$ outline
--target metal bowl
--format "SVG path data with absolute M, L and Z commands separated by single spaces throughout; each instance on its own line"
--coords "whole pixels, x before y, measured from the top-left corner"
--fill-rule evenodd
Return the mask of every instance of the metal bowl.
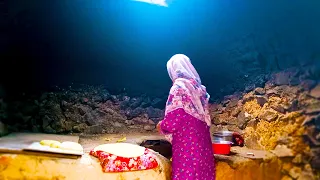
M 233 140 L 233 132 L 231 131 L 220 131 L 213 133 L 213 141 L 227 141 L 232 142 Z
M 233 142 L 229 141 L 213 141 L 214 144 L 233 144 Z

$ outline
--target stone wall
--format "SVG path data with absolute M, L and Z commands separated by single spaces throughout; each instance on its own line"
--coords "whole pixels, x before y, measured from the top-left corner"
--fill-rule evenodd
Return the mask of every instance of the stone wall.
M 225 97 L 221 102 L 210 104 L 210 111 L 213 125 L 210 131 L 227 130 L 239 132 L 244 135 L 246 148 L 256 150 L 263 150 L 271 152 L 281 159 L 281 171 L 284 176 L 296 179 L 302 174 L 306 174 L 312 168 L 315 177 L 319 176 L 320 166 L 320 86 L 318 76 L 314 74 L 312 69 L 301 69 L 294 68 L 268 75 L 267 83 L 256 83 L 247 87 L 245 92 L 239 92 Z M 12 131 L 28 131 L 54 133 L 80 133 L 89 134 L 155 131 L 155 124 L 163 118 L 164 112 L 165 99 L 151 99 L 145 96 L 131 98 L 125 95 L 112 95 L 102 87 L 84 86 L 80 88 L 64 90 L 58 92 L 44 93 L 41 97 L 28 99 L 24 101 L 5 102 L 0 100 L 0 125 L 0 134 L 5 134 L 7 130 Z
M 44 93 L 41 97 L 22 101 L 17 101 L 6 103 L 1 100 L 1 104 L 0 120 L 7 124 L 9 131 L 27 131 L 53 133 L 85 133 L 90 134 L 128 132 L 129 131 L 151 131 L 155 128 L 155 124 L 163 117 L 164 112 L 159 107 L 163 108 L 165 102 L 159 98 L 151 99 L 144 96 L 133 98 L 123 95 L 111 95 L 102 87 L 83 86 L 83 88 L 64 90 L 58 92 Z
M 245 138 L 245 143 L 246 147 L 253 149 L 270 151 L 277 155 L 277 157 L 285 159 L 282 168 L 282 172 L 295 180 L 298 176 L 292 177 L 289 172 L 293 169 L 300 174 L 307 170 L 306 167 L 312 167 L 315 173 L 319 173 L 320 167 L 320 128 L 319 124 L 320 114 L 320 84 L 310 76 L 309 70 L 293 69 L 288 70 L 272 74 L 270 79 L 264 86 L 255 88 L 247 93 L 239 93 L 228 96 L 219 104 L 211 104 L 211 116 L 213 124 L 212 131 L 223 130 L 230 130 L 242 133 Z

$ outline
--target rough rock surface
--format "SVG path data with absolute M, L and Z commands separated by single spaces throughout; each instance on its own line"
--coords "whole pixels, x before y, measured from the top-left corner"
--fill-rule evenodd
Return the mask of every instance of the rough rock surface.
M 244 135 L 246 148 L 270 151 L 280 158 L 287 158 L 282 166 L 282 173 L 286 179 L 308 179 L 319 178 L 320 164 L 320 111 L 319 82 L 307 78 L 306 72 L 298 69 L 291 69 L 281 72 L 272 74 L 264 86 L 258 87 L 248 92 L 226 96 L 223 101 L 210 106 L 211 117 L 213 125 L 211 131 L 224 130 L 236 131 Z M 313 173 L 310 174 L 310 168 Z
M 11 115 L 9 119 L 5 113 L 4 108 L 0 109 L 0 117 L 9 127 L 11 131 L 26 131 L 53 133 L 82 133 L 91 134 L 112 133 L 132 131 L 153 131 L 157 122 L 163 118 L 164 111 L 158 108 L 162 101 L 158 99 L 151 100 L 144 96 L 133 98 L 123 95 L 111 95 L 102 87 L 83 86 L 82 88 L 66 90 L 57 92 L 45 93 L 37 99 L 31 99 L 21 102 L 10 102 L 8 105 L 12 108 L 7 112 Z

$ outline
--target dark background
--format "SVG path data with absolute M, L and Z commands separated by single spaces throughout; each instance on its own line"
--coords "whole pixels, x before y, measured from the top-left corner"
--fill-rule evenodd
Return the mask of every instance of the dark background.
M 7 96 L 13 96 L 23 93 L 35 93 L 52 90 L 55 86 L 63 87 L 74 86 L 78 84 L 105 85 L 111 92 L 116 93 L 125 88 L 129 95 L 133 96 L 145 93 L 151 96 L 162 96 L 168 93 L 171 83 L 166 71 L 166 62 L 173 55 L 177 53 L 183 53 L 191 58 L 210 94 L 214 97 L 227 94 L 242 88 L 249 79 L 259 75 L 296 66 L 300 67 L 309 65 L 319 67 L 320 59 L 320 1 L 316 0 L 305 1 L 301 0 L 238 1 L 232 0 L 172 0 L 167 8 L 126 0 L 6 0 L 1 5 L 1 40 L 0 44 L 1 72 L 0 91 Z

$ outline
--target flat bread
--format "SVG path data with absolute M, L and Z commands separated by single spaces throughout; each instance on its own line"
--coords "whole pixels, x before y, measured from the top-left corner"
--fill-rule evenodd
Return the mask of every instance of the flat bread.
M 59 141 L 53 140 L 42 140 L 41 139 L 40 144 L 44 146 L 49 146 L 53 148 L 58 148 L 62 145 L 61 144 Z
M 61 143 L 60 149 L 67 150 L 79 151 L 82 152 L 83 150 L 83 148 L 79 143 L 67 141 L 65 141 Z
M 142 156 L 143 155 L 145 151 L 145 147 L 140 146 L 138 145 L 127 143 L 112 143 L 108 144 L 103 144 L 96 147 L 94 149 L 95 153 L 97 151 L 103 151 L 117 156 L 129 158 Z
M 69 141 L 65 141 L 61 143 L 61 142 L 54 140 L 42 140 L 41 139 L 40 144 L 44 146 L 48 146 L 52 148 L 56 148 L 64 150 L 78 151 L 81 152 L 83 151 L 83 147 L 78 143 Z

